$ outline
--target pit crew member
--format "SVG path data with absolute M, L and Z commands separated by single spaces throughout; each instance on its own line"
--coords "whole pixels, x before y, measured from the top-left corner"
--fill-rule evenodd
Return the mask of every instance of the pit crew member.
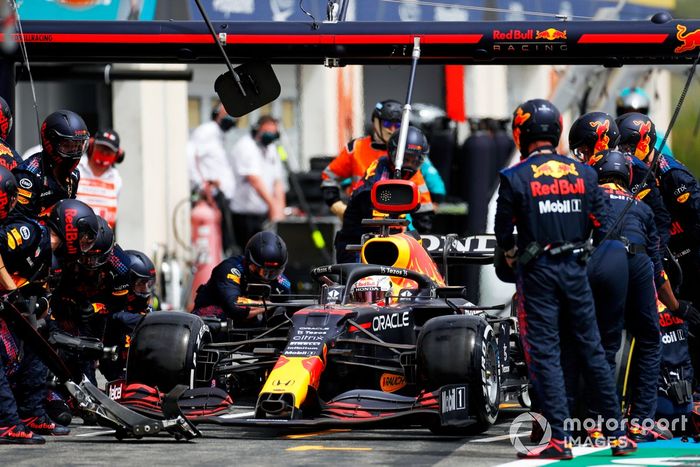
M 520 299 L 518 316 L 530 379 L 536 398 L 552 428 L 552 438 L 548 444 L 520 457 L 570 459 L 572 454 L 564 427 L 569 412 L 561 361 L 560 335 L 572 335 L 580 356 L 586 360 L 588 373 L 596 399 L 600 401 L 600 413 L 608 420 L 620 421 L 621 416 L 615 387 L 596 326 L 593 300 L 582 255 L 591 230 L 605 225 L 604 203 L 595 172 L 589 167 L 555 152 L 562 130 L 561 115 L 554 105 L 544 99 L 533 99 L 522 104 L 514 111 L 512 124 L 514 141 L 520 150 L 522 162 L 501 172 L 495 224 L 495 234 L 499 245 L 505 252 L 509 264 L 517 264 L 516 272 Z M 636 451 L 636 444 L 624 435 L 618 423 L 618 429 L 607 432 L 613 455 L 623 455 Z M 571 328 L 562 330 L 558 324 L 565 317 Z M 517 246 L 513 233 L 516 226 L 518 231 Z
M 239 304 L 240 299 L 247 297 L 248 285 L 254 283 L 270 284 L 271 294 L 286 295 L 290 293 L 291 285 L 289 279 L 283 274 L 288 258 L 287 247 L 282 238 L 272 232 L 262 231 L 253 235 L 246 245 L 244 254 L 227 258 L 214 268 L 210 279 L 198 288 L 195 300 L 193 313 L 203 317 L 214 317 L 222 320 L 231 319 L 237 325 L 249 325 L 261 321 L 265 308 Z
M 399 132 L 395 132 L 388 142 L 388 156 L 380 158 L 368 168 L 364 178 L 356 188 L 351 197 L 343 217 L 343 224 L 335 239 L 336 259 L 338 263 L 359 262 L 357 251 L 346 251 L 346 246 L 360 243 L 362 235 L 373 230 L 361 225 L 362 220 L 375 217 L 371 201 L 371 189 L 376 181 L 393 178 L 398 145 Z M 420 233 L 429 233 L 432 228 L 434 209 L 430 195 L 420 171 L 421 166 L 429 151 L 428 141 L 422 131 L 414 127 L 408 127 L 404 159 L 401 171 L 401 179 L 410 180 L 418 186 L 421 204 L 417 211 L 411 214 L 413 227 Z
M 77 167 L 88 146 L 89 140 L 89 133 L 83 120 L 77 113 L 67 110 L 60 110 L 49 115 L 41 125 L 41 135 L 42 151 L 31 156 L 13 170 L 19 185 L 17 212 L 33 218 L 46 216 L 53 206 L 62 199 L 75 198 L 80 177 Z

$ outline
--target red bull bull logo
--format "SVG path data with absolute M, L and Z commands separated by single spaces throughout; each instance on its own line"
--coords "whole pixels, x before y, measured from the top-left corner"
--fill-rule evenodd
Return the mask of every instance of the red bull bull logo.
M 593 166 L 600 160 L 602 159 L 603 155 L 601 154 L 595 154 L 597 155 L 593 155 L 588 161 L 588 165 Z
M 677 39 L 682 44 L 675 48 L 674 53 L 681 53 L 688 52 L 700 47 L 700 29 L 696 29 L 696 30 L 688 33 L 686 26 L 681 25 L 677 25 Z
M 650 152 L 650 143 L 651 139 L 648 133 L 651 131 L 651 121 L 643 121 L 635 120 L 632 124 L 638 125 L 639 129 L 640 139 L 636 147 L 635 152 L 635 156 L 643 161 Z
M 514 126 L 513 135 L 514 141 L 517 147 L 520 147 L 520 136 L 521 132 L 520 127 L 524 123 L 531 117 L 531 113 L 526 113 L 520 106 L 516 111 L 513 122 L 513 128 Z
M 596 154 L 604 150 L 609 149 L 609 145 L 610 139 L 608 133 L 610 129 L 610 122 L 607 118 L 603 123 L 596 121 L 590 122 L 590 125 L 596 129 L 597 139 L 594 148 L 594 153 Z
M 567 34 L 566 30 L 560 31 L 554 28 L 548 28 L 548 29 L 541 31 L 538 30 L 535 36 L 536 41 L 541 39 L 550 41 L 559 40 L 567 40 Z
M 538 166 L 538 165 L 530 164 L 535 178 L 538 178 L 542 176 L 550 177 L 558 179 L 568 175 L 572 175 L 579 176 L 574 163 L 567 163 L 551 160 L 553 161 L 548 161 Z

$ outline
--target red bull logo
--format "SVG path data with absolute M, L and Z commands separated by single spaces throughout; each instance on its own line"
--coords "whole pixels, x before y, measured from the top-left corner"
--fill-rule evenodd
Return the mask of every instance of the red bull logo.
M 534 31 L 530 29 L 525 31 L 517 30 L 510 30 L 506 31 L 494 30 L 493 33 L 493 39 L 499 41 L 503 41 L 534 40 Z
M 530 182 L 531 192 L 533 197 L 536 197 L 552 195 L 562 195 L 581 194 L 585 193 L 585 186 L 583 178 L 579 178 L 573 183 L 566 179 L 555 180 L 551 183 L 542 183 L 538 181 L 534 181 Z
M 73 220 L 77 214 L 77 210 L 73 209 L 66 209 L 65 214 L 65 240 L 67 252 L 70 254 L 76 254 L 78 251 L 77 247 L 78 233 L 78 228 L 74 225 Z
M 544 163 L 538 166 L 539 165 L 530 164 L 533 171 L 534 178 L 538 178 L 542 176 L 550 177 L 558 179 L 568 175 L 572 175 L 579 176 L 574 163 L 566 163 L 552 160 Z
M 548 28 L 548 29 L 541 31 L 538 30 L 535 36 L 536 41 L 541 39 L 550 41 L 559 40 L 567 40 L 567 34 L 566 30 L 560 31 L 554 28 Z
M 594 147 L 594 153 L 596 154 L 604 150 L 609 149 L 609 145 L 610 139 L 608 133 L 610 129 L 610 122 L 607 118 L 603 123 L 596 121 L 590 122 L 590 125 L 595 128 L 597 136 L 597 140 Z
M 531 117 L 531 113 L 526 113 L 520 106 L 516 111 L 516 113 L 514 117 L 513 126 L 514 127 L 513 134 L 514 141 L 517 147 L 520 147 L 520 132 L 521 134 L 520 126 L 524 123 Z
M 682 53 L 694 50 L 695 49 L 700 46 L 700 29 L 696 29 L 695 31 L 687 33 L 687 27 L 682 25 L 677 25 L 677 39 L 682 44 L 675 48 L 674 53 Z
M 0 134 L 5 135 L 9 133 L 12 123 L 12 117 L 8 118 L 8 117 L 0 113 Z
M 602 159 L 603 155 L 601 154 L 597 154 L 592 156 L 591 157 L 588 161 L 588 165 L 593 166 L 600 160 Z
M 635 156 L 639 159 L 644 160 L 650 151 L 650 143 L 651 139 L 648 133 L 651 131 L 651 121 L 645 121 L 635 120 L 632 124 L 638 125 L 639 129 L 640 139 L 636 147 L 635 152 Z

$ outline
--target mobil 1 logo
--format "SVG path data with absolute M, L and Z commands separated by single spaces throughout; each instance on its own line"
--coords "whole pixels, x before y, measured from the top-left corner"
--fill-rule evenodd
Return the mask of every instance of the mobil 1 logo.
M 468 421 L 468 403 L 467 401 L 468 389 L 466 385 L 448 385 L 440 388 L 440 410 L 441 424 L 444 426 L 464 426 Z

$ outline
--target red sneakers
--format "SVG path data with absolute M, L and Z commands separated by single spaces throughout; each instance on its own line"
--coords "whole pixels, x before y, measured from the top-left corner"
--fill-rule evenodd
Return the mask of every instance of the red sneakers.
M 41 436 L 34 433 L 21 423 L 13 426 L 0 426 L 0 444 L 43 444 L 47 441 Z
M 610 445 L 613 456 L 622 456 L 627 455 L 633 453 L 637 451 L 637 443 L 628 437 L 623 435 L 610 441 Z
M 573 456 L 570 444 L 569 444 L 562 440 L 553 439 L 552 438 L 548 444 L 534 449 L 530 452 L 526 453 L 518 453 L 518 457 L 524 459 L 549 459 L 568 460 L 573 459 Z
M 31 417 L 22 419 L 22 423 L 30 430 L 37 434 L 59 436 L 64 436 L 70 434 L 70 429 L 61 425 L 55 423 L 46 415 L 39 417 Z
M 653 429 L 649 430 L 645 429 L 637 425 L 633 425 L 629 426 L 627 436 L 632 440 L 638 443 L 643 442 L 653 442 L 657 440 L 668 440 L 673 438 L 673 434 L 668 430 L 661 427 L 656 423 Z

